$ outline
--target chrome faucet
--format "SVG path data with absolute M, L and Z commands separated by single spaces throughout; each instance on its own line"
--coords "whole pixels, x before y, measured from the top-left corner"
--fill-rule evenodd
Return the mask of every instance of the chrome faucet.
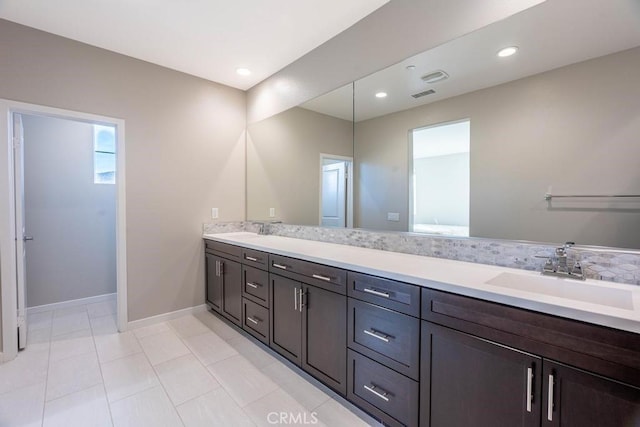
M 579 261 L 575 261 L 570 270 L 567 262 L 568 258 L 567 250 L 576 243 L 573 242 L 566 242 L 563 246 L 556 248 L 553 256 L 549 257 L 541 257 L 547 259 L 542 269 L 542 274 L 547 275 L 570 278 L 581 280 L 585 280 L 586 278 L 582 267 Z

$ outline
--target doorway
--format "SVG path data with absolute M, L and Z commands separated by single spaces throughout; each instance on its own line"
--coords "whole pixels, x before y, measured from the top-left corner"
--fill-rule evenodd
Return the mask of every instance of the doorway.
M 26 329 L 27 306 L 53 307 L 98 301 L 117 291 L 117 324 L 119 331 L 126 329 L 126 294 L 124 182 L 124 124 L 122 120 L 4 100 L 0 100 L 0 109 L 5 113 L 0 124 L 6 130 L 8 153 L 0 153 L 0 162 L 7 165 L 9 174 L 0 178 L 0 198 L 9 202 L 0 214 L 1 240 L 0 248 L 2 305 L 2 358 L 11 360 L 26 343 Z
M 353 228 L 353 182 L 352 178 L 353 164 L 353 158 L 349 157 L 326 154 L 320 153 L 320 225 L 328 227 L 342 227 Z

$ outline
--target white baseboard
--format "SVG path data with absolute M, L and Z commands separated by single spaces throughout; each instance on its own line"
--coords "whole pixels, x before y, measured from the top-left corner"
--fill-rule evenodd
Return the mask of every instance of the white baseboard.
M 0 364 L 4 363 L 4 356 L 2 352 L 0 352 Z
M 30 314 L 60 309 L 68 308 L 76 306 L 97 303 L 106 301 L 115 300 L 117 293 L 110 293 L 112 294 L 107 294 L 90 297 L 55 303 L 31 307 L 27 307 L 27 315 Z
M 133 321 L 128 322 L 127 326 L 127 330 L 135 329 L 152 325 L 158 323 L 170 320 L 190 314 L 194 314 L 206 311 L 206 304 L 196 306 L 187 308 L 175 311 L 153 316 Z

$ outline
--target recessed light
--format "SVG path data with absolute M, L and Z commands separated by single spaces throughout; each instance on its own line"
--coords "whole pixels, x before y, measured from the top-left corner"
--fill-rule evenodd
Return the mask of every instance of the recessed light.
M 387 93 L 385 92 L 379 92 L 375 94 L 375 97 L 379 98 L 383 98 L 387 97 Z
M 497 52 L 497 56 L 502 57 L 508 57 L 513 55 L 517 52 L 519 48 L 516 46 L 509 46 L 511 47 L 506 47 Z
M 249 69 L 245 68 L 237 68 L 236 71 L 237 74 L 243 76 L 247 76 L 251 74 L 251 72 Z

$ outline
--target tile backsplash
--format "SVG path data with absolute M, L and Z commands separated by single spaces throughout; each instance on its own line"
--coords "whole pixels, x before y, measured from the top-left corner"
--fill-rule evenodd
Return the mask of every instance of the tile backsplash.
M 261 232 L 265 234 L 341 244 L 404 253 L 530 270 L 541 270 L 547 256 L 553 254 L 556 246 L 547 244 L 516 241 L 475 238 L 457 238 L 407 233 L 395 233 L 353 229 L 347 229 L 267 223 L 263 225 L 250 222 L 233 222 L 229 223 L 208 223 L 203 226 L 203 233 L 220 233 L 242 231 Z M 636 285 L 640 285 L 640 252 L 604 248 L 579 247 L 568 249 L 569 264 L 579 259 L 588 278 Z

